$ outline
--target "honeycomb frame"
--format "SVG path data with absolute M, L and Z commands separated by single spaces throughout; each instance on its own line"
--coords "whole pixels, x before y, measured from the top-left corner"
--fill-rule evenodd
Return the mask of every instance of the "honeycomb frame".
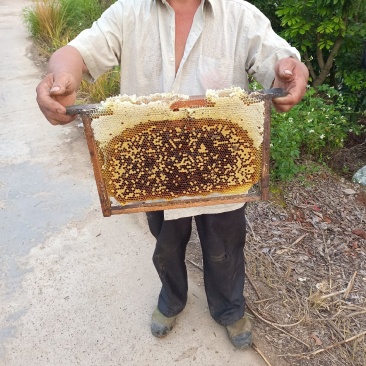
M 203 96 L 190 97 L 177 95 L 166 95 L 158 94 L 137 99 L 128 96 L 108 98 L 103 104 L 77 110 L 81 115 L 103 213 L 106 217 L 118 214 L 231 203 L 267 200 L 269 188 L 269 141 L 271 104 L 272 94 L 259 92 L 247 93 L 238 88 L 234 90 L 212 91 Z M 240 150 L 243 156 L 247 156 L 256 163 L 257 175 L 253 182 L 246 184 L 245 179 L 238 184 L 233 181 L 234 177 L 229 175 L 232 186 L 228 185 L 221 189 L 211 189 L 206 183 L 206 191 L 197 189 L 197 182 L 209 182 L 215 178 L 204 170 L 204 165 L 210 163 L 210 168 L 221 160 L 230 159 L 230 149 L 236 152 Z M 262 105 L 258 112 L 261 117 L 261 125 L 257 126 L 261 140 L 256 152 L 250 155 L 254 144 L 244 126 L 247 121 L 242 117 L 243 123 L 240 127 L 229 118 L 206 118 L 216 106 L 218 100 L 231 98 L 239 93 L 250 97 L 242 99 L 243 110 L 254 105 Z M 118 99 L 125 103 L 133 103 L 136 110 L 132 123 L 127 124 L 123 132 L 110 132 L 111 127 L 98 130 L 95 126 L 99 119 L 104 121 L 117 113 L 110 108 Z M 168 114 L 164 114 L 165 118 L 150 116 L 139 121 L 137 108 L 152 101 L 165 101 L 163 108 L 168 108 Z M 141 187 L 145 186 L 145 195 L 131 199 L 116 195 L 113 189 L 121 186 L 121 182 L 128 182 L 121 189 L 133 196 L 135 191 L 142 191 Z M 139 162 L 133 162 L 136 156 L 140 156 L 140 162 L 143 166 L 133 179 L 128 179 L 127 168 L 134 164 L 138 167 Z M 176 156 L 176 165 L 166 158 L 164 164 L 156 167 L 157 156 L 169 156 L 165 146 L 171 146 L 173 152 L 171 158 Z M 184 176 L 187 184 L 194 191 L 184 190 L 181 183 L 174 183 L 171 178 Z M 159 178 L 152 183 L 153 189 L 147 192 L 146 186 L 153 174 Z M 230 171 L 229 164 L 221 164 L 220 177 L 225 176 L 225 172 Z M 113 170 L 118 172 L 114 183 L 106 171 Z M 196 141 L 192 154 L 187 153 L 189 141 Z M 220 149 L 230 137 L 234 147 Z M 233 164 L 237 167 L 243 165 L 237 157 Z M 165 187 L 178 187 L 175 194 Z M 171 172 L 170 183 L 167 184 L 167 173 Z M 118 116 L 122 126 L 125 116 Z M 219 158 L 213 152 L 217 150 L 221 151 Z M 112 135 L 104 141 L 100 136 Z M 139 147 L 137 141 L 144 141 L 144 145 Z M 200 171 L 190 175 L 192 168 Z M 153 140 L 160 149 L 154 149 Z M 201 172 L 201 178 L 194 179 Z M 154 197 L 157 190 L 161 194 Z M 191 114 L 200 116 L 194 119 Z M 139 174 L 141 181 L 135 179 Z M 168 164 L 170 169 L 163 170 Z M 176 114 L 178 117 L 167 117 Z M 211 149 L 207 146 L 211 141 Z M 247 168 L 244 175 L 249 173 Z M 148 161 L 153 158 L 153 163 Z M 114 124 L 112 130 L 116 128 Z

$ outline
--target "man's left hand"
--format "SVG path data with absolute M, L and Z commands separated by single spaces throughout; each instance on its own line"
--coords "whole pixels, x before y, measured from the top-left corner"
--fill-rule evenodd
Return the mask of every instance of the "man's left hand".
M 287 112 L 295 105 L 300 102 L 306 92 L 306 88 L 309 76 L 308 68 L 301 62 L 295 58 L 285 58 L 278 61 L 275 66 L 275 79 L 273 83 L 274 88 L 284 88 L 288 94 L 284 97 L 277 98 L 273 99 L 273 104 L 277 111 L 282 112 Z

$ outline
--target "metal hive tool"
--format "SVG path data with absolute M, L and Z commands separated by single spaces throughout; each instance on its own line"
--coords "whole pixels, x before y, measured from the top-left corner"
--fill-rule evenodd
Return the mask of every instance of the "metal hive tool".
M 253 201 L 268 198 L 269 174 L 269 134 L 271 103 L 271 98 L 285 95 L 282 89 L 272 89 L 256 92 L 248 93 L 239 88 L 232 88 L 222 90 L 208 91 L 205 96 L 197 97 L 167 94 L 155 94 L 143 97 L 123 96 L 108 98 L 105 102 L 96 105 L 72 106 L 67 108 L 67 114 L 81 114 L 93 167 L 102 209 L 104 217 L 115 214 L 227 203 Z

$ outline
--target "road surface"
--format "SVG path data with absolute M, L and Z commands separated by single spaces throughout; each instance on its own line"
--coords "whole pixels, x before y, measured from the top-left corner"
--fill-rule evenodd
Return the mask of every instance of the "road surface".
M 76 122 L 66 126 L 52 126 L 44 119 L 35 102 L 35 88 L 41 78 L 42 72 L 29 57 L 31 41 L 21 18 L 22 9 L 33 4 L 30 0 L 2 0 L 0 4 L 0 252 L 0 366 L 74 366 L 165 365 L 264 366 L 263 362 L 253 350 L 236 351 L 227 338 L 225 329 L 213 321 L 209 314 L 203 289 L 191 276 L 188 304 L 172 332 L 167 338 L 159 340 L 152 336 L 149 328 L 150 316 L 156 304 L 160 285 L 151 260 L 154 244 L 143 214 L 119 215 L 103 219 L 83 131 Z

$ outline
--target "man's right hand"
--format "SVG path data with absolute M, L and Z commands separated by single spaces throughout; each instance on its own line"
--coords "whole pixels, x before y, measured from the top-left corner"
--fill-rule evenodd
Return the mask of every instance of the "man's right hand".
M 37 102 L 42 112 L 50 123 L 54 125 L 63 125 L 69 123 L 74 120 L 77 116 L 70 116 L 66 115 L 66 107 L 75 103 L 78 84 L 72 73 L 59 72 L 61 73 L 50 73 L 40 82 L 36 89 L 37 95 Z

